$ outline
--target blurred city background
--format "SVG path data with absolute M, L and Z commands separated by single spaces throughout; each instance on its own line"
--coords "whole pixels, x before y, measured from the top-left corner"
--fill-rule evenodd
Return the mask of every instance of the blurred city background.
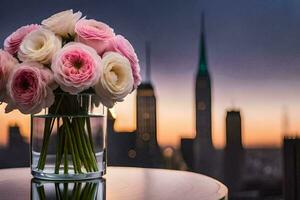
M 132 42 L 140 59 L 143 81 L 138 90 L 108 113 L 108 164 L 116 166 L 131 166 L 185 170 L 208 175 L 221 181 L 229 187 L 230 199 L 300 199 L 300 140 L 296 138 L 300 128 L 298 121 L 300 117 L 299 89 L 300 85 L 300 3 L 295 0 L 252 0 L 204 1 L 198 0 L 180 1 L 141 0 L 83 1 L 63 1 L 54 0 L 41 3 L 33 0 L 26 1 L 4 0 L 0 9 L 0 37 L 1 41 L 17 28 L 25 24 L 36 23 L 56 12 L 71 8 L 88 14 L 87 18 L 95 18 L 111 24 L 117 33 L 121 31 Z M 0 168 L 29 166 L 30 116 L 25 116 L 16 111 L 4 115 L 4 105 L 0 105 Z

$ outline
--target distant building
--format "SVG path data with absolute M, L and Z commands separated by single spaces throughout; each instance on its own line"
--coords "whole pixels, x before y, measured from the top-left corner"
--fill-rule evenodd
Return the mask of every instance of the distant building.
M 115 119 L 111 114 L 111 112 L 108 112 L 107 121 L 107 140 L 108 144 L 107 145 L 107 152 L 108 156 L 107 157 L 108 165 L 115 166 L 136 166 L 137 164 L 136 151 L 136 132 L 126 132 L 118 133 L 120 132 L 115 132 L 113 126 L 114 128 Z
M 13 125 L 15 126 L 9 126 L 8 145 L 4 148 L 0 149 L 0 168 L 22 167 L 29 167 L 29 157 L 30 153 L 29 144 L 25 141 L 20 132 L 20 129 L 18 125 Z
M 195 95 L 196 99 L 196 113 L 196 137 L 193 139 L 181 139 L 181 149 L 184 157 L 187 162 L 189 169 L 196 172 L 215 177 L 217 176 L 214 165 L 216 160 L 212 159 L 215 155 L 215 151 L 212 143 L 211 110 L 211 85 L 210 76 L 209 72 L 207 68 L 207 59 L 206 48 L 205 33 L 204 16 L 202 16 L 201 31 L 199 51 L 200 51 L 199 59 L 198 68 L 196 79 Z
M 137 130 L 131 133 L 118 133 L 114 132 L 113 128 L 108 127 L 108 157 L 110 160 L 107 164 L 114 165 L 130 166 L 145 167 L 163 167 L 163 162 L 162 155 L 157 139 L 157 129 L 156 106 L 156 99 L 154 89 L 150 80 L 150 49 L 149 44 L 146 44 L 146 67 L 147 71 L 146 80 L 138 87 L 137 92 L 136 101 L 137 119 L 136 117 L 137 125 Z M 107 125 L 113 127 L 112 120 Z
M 282 181 L 282 161 L 281 150 L 277 148 L 252 148 L 244 149 L 242 143 L 242 123 L 240 111 L 236 110 L 227 111 L 226 120 L 226 145 L 223 152 L 223 173 L 220 177 L 229 189 L 229 199 L 262 199 L 266 198 L 277 199 L 281 199 L 282 191 L 281 187 Z
M 242 127 L 240 111 L 236 110 L 230 110 L 232 111 L 228 111 L 226 117 L 226 145 L 225 150 L 237 150 L 239 151 L 243 149 L 242 140 Z
M 136 109 L 137 113 L 136 117 L 137 125 L 136 135 L 137 133 L 136 142 L 136 146 L 137 158 L 139 162 L 138 166 L 143 167 L 143 166 L 152 167 L 162 167 L 162 155 L 157 139 L 157 121 L 156 98 L 153 86 L 151 82 L 151 65 L 150 61 L 151 59 L 150 44 L 146 41 L 146 78 L 137 89 L 136 103 Z
M 224 182 L 230 189 L 230 193 L 235 192 L 240 190 L 242 178 L 242 171 L 244 163 L 244 152 L 242 144 L 242 129 L 240 112 L 233 110 L 227 112 L 226 119 L 226 145 L 224 151 L 224 162 L 223 166 L 224 170 Z M 234 165 L 234 170 L 232 169 Z
M 157 133 L 156 110 L 156 99 L 153 87 L 151 83 L 143 83 L 138 87 L 137 92 L 137 131 L 136 149 L 138 153 L 139 160 L 145 165 L 155 167 L 160 167 L 156 164 L 161 162 L 161 152 L 157 140 Z
M 154 89 L 151 82 L 150 74 L 150 66 L 151 68 L 150 59 L 150 47 L 148 43 L 146 43 L 146 80 L 137 88 L 137 92 L 136 101 L 137 102 L 136 107 L 137 115 L 136 113 L 137 129 L 137 148 L 144 151 L 151 153 L 155 153 L 155 151 L 158 146 L 157 139 L 157 127 L 156 104 L 156 99 Z
M 268 197 L 268 199 L 282 199 L 282 153 L 281 149 L 277 148 L 248 148 L 244 150 L 245 156 L 244 160 L 244 164 L 242 169 L 241 176 L 240 191 L 234 193 L 235 196 L 240 196 L 240 199 L 246 199 L 248 193 L 249 194 L 254 195 L 254 193 L 257 195 L 258 199 L 264 199 Z M 233 166 L 235 166 L 235 159 L 233 163 Z
M 284 138 L 283 155 L 284 153 L 284 196 L 285 200 L 299 200 L 300 198 L 300 138 Z

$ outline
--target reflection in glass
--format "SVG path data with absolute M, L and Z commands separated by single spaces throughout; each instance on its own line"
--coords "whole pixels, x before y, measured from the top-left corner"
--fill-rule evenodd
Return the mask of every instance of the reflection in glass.
M 89 200 L 105 200 L 105 179 L 99 179 L 83 181 L 47 181 L 36 179 L 32 179 L 31 184 L 31 200 L 82 200 L 80 199 Z

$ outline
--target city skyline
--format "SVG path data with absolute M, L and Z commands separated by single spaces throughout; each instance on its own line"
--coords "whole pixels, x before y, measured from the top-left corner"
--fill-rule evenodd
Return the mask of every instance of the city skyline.
M 163 2 L 156 0 L 150 2 L 142 1 L 131 1 L 130 3 L 118 0 L 107 2 L 90 1 L 88 5 L 81 1 L 76 2 L 70 1 L 61 2 L 56 0 L 44 3 L 50 10 L 40 10 L 37 3 L 30 0 L 26 2 L 11 0 L 2 4 L 0 21 L 1 25 L 0 38 L 2 42 L 6 36 L 20 26 L 33 21 L 39 23 L 43 18 L 48 17 L 51 13 L 71 8 L 88 13 L 89 18 L 98 18 L 116 27 L 116 31 L 121 30 L 132 42 L 136 49 L 141 61 L 142 72 L 144 72 L 144 42 L 150 39 L 152 46 L 152 78 L 157 96 L 158 118 L 158 140 L 161 145 L 178 145 L 181 137 L 195 137 L 194 89 L 194 79 L 197 68 L 200 18 L 200 10 L 205 10 L 207 17 L 207 37 L 208 59 L 212 83 L 212 128 L 214 145 L 221 148 L 225 143 L 225 120 L 226 110 L 233 107 L 241 110 L 243 118 L 243 144 L 248 146 L 280 145 L 282 130 L 282 106 L 287 105 L 289 112 L 290 132 L 299 132 L 300 128 L 298 121 L 300 117 L 299 92 L 300 59 L 298 57 L 300 38 L 299 21 L 299 11 L 300 4 L 293 0 L 259 1 L 261 0 L 245 1 L 232 0 L 228 2 L 219 2 L 215 4 L 197 0 L 193 0 L 183 4 L 178 0 L 170 2 Z M 118 117 L 116 124 L 117 130 L 123 131 L 135 130 L 135 94 L 131 94 L 123 103 L 116 106 L 116 110 Z M 14 124 L 14 118 L 21 118 L 18 122 L 22 127 L 22 132 L 28 136 L 30 123 L 29 116 L 25 117 L 15 113 L 5 116 L 2 105 L 0 109 L 1 130 L 5 130 L 8 123 Z M 2 145 L 7 136 L 1 133 L 0 140 Z M 12 15 L 8 12 L 12 9 L 21 11 Z M 36 6 L 26 7 L 30 3 Z M 5 9 L 9 2 L 10 9 Z

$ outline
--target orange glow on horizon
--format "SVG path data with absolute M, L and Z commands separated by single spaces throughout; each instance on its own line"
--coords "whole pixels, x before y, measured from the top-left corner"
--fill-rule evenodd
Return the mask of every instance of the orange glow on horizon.
M 30 116 L 23 115 L 18 111 L 14 111 L 10 113 L 6 114 L 4 114 L 4 111 L 5 105 L 1 105 L 0 108 L 0 131 L 1 129 L 0 136 L 0 146 L 5 146 L 7 142 L 8 138 L 8 130 L 9 126 L 17 124 L 20 126 L 20 130 L 23 137 L 24 136 L 27 141 L 29 142 L 30 132 Z
M 274 109 L 274 105 L 259 105 L 246 103 L 241 106 L 241 111 L 243 135 L 243 143 L 245 147 L 280 146 L 282 138 L 281 129 L 281 114 L 280 109 Z M 187 107 L 182 106 L 182 99 L 175 101 L 170 101 L 171 97 L 162 99 L 158 98 L 157 99 L 158 140 L 160 145 L 164 146 L 168 145 L 179 146 L 181 137 L 193 138 L 195 135 L 195 128 L 194 110 L 193 106 Z M 132 131 L 136 129 L 135 108 L 135 92 L 126 98 L 124 102 L 120 103 L 115 106 L 115 111 L 117 116 L 115 126 L 116 131 Z M 8 125 L 20 124 L 22 134 L 29 142 L 30 128 L 30 115 L 26 116 L 17 111 L 8 114 L 4 114 L 4 105 L 0 105 L 0 128 L 1 132 L 0 139 L 0 144 L 5 145 L 8 139 L 7 132 Z M 227 102 L 215 106 L 213 101 L 212 115 L 213 131 L 213 142 L 216 148 L 223 148 L 225 144 L 225 120 L 227 105 L 226 107 Z M 300 118 L 299 113 L 291 113 L 290 125 L 292 126 L 291 132 L 295 132 L 300 129 L 300 126 L 295 119 Z M 187 105 L 193 105 L 193 101 L 188 102 L 184 101 Z

